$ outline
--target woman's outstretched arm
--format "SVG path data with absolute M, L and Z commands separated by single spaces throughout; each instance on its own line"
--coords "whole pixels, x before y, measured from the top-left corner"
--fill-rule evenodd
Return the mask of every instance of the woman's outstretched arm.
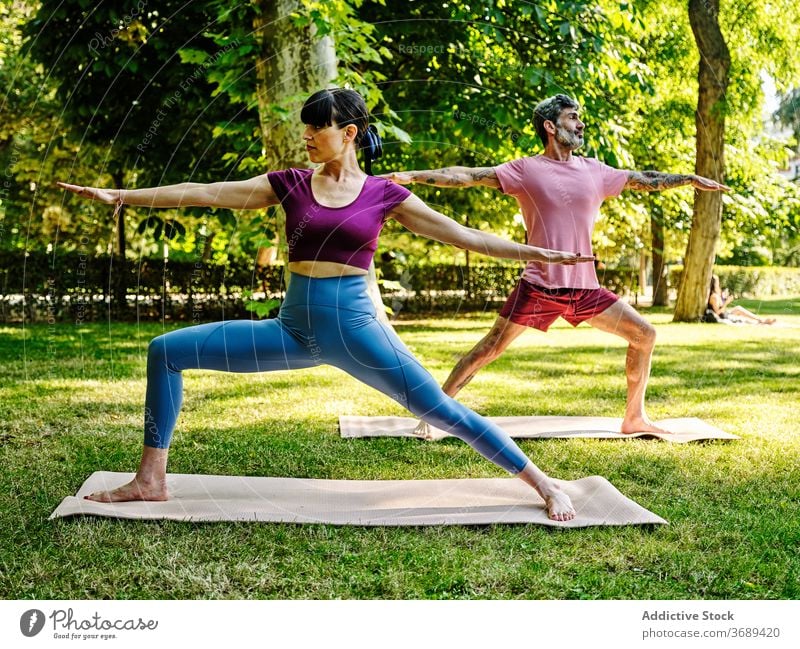
M 577 263 L 594 261 L 594 256 L 572 252 L 553 250 L 520 244 L 486 232 L 463 226 L 453 220 L 429 207 L 418 197 L 411 195 L 396 207 L 391 214 L 398 222 L 413 232 L 426 237 L 473 251 L 495 257 L 549 263 L 572 265 Z
M 158 187 L 131 190 L 94 188 L 58 182 L 59 186 L 82 197 L 112 204 L 121 200 L 126 204 L 157 208 L 166 208 L 196 206 L 203 207 L 216 207 L 232 209 L 256 209 L 276 205 L 279 201 L 266 175 L 266 173 L 243 181 L 227 181 L 204 184 L 189 182 Z

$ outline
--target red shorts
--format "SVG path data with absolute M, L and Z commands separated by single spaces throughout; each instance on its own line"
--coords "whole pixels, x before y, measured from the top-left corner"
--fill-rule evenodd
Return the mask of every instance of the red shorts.
M 560 316 L 575 327 L 582 322 L 598 315 L 607 309 L 619 299 L 617 295 L 604 288 L 591 289 L 547 288 L 532 284 L 521 278 L 501 309 L 500 315 L 517 324 L 531 327 L 544 331 Z

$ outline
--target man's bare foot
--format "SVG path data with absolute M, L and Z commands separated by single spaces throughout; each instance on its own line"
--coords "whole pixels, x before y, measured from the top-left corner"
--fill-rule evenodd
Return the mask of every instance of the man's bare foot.
M 623 434 L 645 433 L 672 434 L 672 432 L 659 427 L 652 423 L 649 419 L 640 417 L 633 419 L 625 419 L 622 423 L 620 432 Z
M 413 435 L 429 441 L 432 441 L 434 438 L 432 430 L 430 425 L 424 421 L 421 420 L 417 425 L 413 431 Z
M 548 517 L 552 520 L 561 521 L 567 521 L 575 518 L 576 514 L 575 510 L 568 495 L 556 488 L 553 492 L 544 497 Z
M 168 492 L 165 480 L 148 482 L 135 478 L 130 482 L 113 490 L 105 491 L 98 491 L 84 497 L 85 499 L 100 502 L 110 503 L 115 502 L 142 501 L 164 501 L 168 500 Z

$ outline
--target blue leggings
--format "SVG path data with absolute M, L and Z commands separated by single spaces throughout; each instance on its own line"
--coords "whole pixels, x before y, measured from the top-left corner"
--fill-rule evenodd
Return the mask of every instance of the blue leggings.
M 519 473 L 529 460 L 507 433 L 491 422 L 444 394 L 437 382 L 419 363 L 391 329 L 376 320 L 374 306 L 367 294 L 365 276 L 315 278 L 294 274 L 277 318 L 265 320 L 234 320 L 187 327 L 153 338 L 148 350 L 145 420 L 145 446 L 167 449 L 181 407 L 183 394 L 182 370 L 202 369 L 245 373 L 305 368 L 323 364 L 333 365 L 390 397 L 425 421 L 460 438 L 486 458 L 512 473 Z

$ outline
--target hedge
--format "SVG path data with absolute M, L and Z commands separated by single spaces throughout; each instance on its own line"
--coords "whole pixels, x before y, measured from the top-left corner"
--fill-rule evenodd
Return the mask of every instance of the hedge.
M 752 298 L 774 296 L 800 294 L 800 268 L 727 266 L 716 265 L 713 272 L 719 276 L 721 287 L 728 292 L 738 297 L 748 297 Z M 677 266 L 670 267 L 669 278 L 669 286 L 678 288 L 683 271 L 683 266 Z
M 259 297 L 280 298 L 283 290 L 283 266 L 277 265 L 256 269 L 251 261 L 236 261 L 223 266 L 197 262 L 175 262 L 146 258 L 137 264 L 129 262 L 125 271 L 128 276 L 127 307 L 117 319 L 181 320 L 197 322 L 254 317 L 246 308 L 248 291 Z M 118 261 L 107 256 L 89 257 L 78 252 L 54 256 L 38 253 L 21 254 L 0 251 L 0 316 L 4 322 L 35 321 L 61 321 L 88 322 L 107 319 L 112 298 L 111 281 L 120 270 Z M 512 290 L 521 273 L 522 265 L 480 264 L 471 266 L 379 263 L 378 271 L 381 278 L 384 301 L 393 313 L 450 312 L 497 309 Z M 718 266 L 715 270 L 720 276 L 723 287 L 737 295 L 775 295 L 800 293 L 800 268 L 783 268 Z M 600 268 L 597 275 L 602 285 L 624 297 L 638 293 L 638 268 Z M 677 287 L 682 267 L 672 267 L 669 276 L 671 287 Z

